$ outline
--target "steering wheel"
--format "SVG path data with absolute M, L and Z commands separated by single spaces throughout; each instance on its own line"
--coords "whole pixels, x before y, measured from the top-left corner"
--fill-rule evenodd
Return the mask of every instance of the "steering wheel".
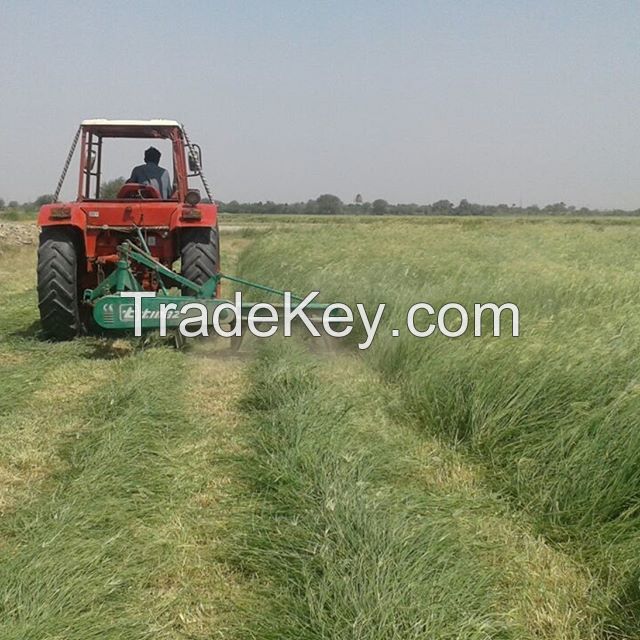
M 160 199 L 161 196 L 157 188 L 149 184 L 133 183 L 125 183 L 118 192 L 117 197 L 119 199 Z

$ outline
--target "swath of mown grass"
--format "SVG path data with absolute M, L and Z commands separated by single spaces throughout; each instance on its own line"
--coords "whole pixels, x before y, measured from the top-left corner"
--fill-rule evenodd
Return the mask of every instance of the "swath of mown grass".
M 104 383 L 101 367 L 91 361 L 95 346 L 85 341 L 71 344 L 55 345 L 37 339 L 37 309 L 35 297 L 33 271 L 35 263 L 33 248 L 0 247 L 0 428 L 2 435 L 0 442 L 0 514 L 12 510 L 19 504 L 36 496 L 52 473 L 63 464 L 57 452 L 62 438 L 84 429 L 83 420 L 69 407 L 82 402 L 82 398 L 94 385 Z
M 41 483 L 47 481 L 54 472 L 65 466 L 58 452 L 61 441 L 65 438 L 82 432 L 86 426 L 83 417 L 73 408 L 82 401 L 95 385 L 109 384 L 105 372 L 94 367 L 89 359 L 70 359 L 66 361 L 42 362 L 42 358 L 25 358 L 25 362 L 8 374 L 2 375 L 0 387 L 4 401 L 0 401 L 0 425 L 3 435 L 0 444 L 0 515 L 15 508 L 18 504 L 31 499 L 42 490 Z
M 243 572 L 264 577 L 262 610 L 250 611 L 241 637 L 254 638 L 594 638 L 599 624 L 590 603 L 590 576 L 520 528 L 500 501 L 482 488 L 473 469 L 433 439 L 427 449 L 413 430 L 390 421 L 387 416 L 388 390 L 361 364 L 345 356 L 311 365 L 307 352 L 268 344 L 251 372 L 251 382 L 242 405 L 249 418 L 245 433 L 249 448 L 236 462 L 236 472 L 247 486 L 238 503 L 254 502 L 250 509 L 235 507 L 229 552 Z
M 217 472 L 212 460 L 211 438 L 205 438 L 205 429 L 211 429 L 211 421 L 200 426 L 178 396 L 183 388 L 180 380 L 190 375 L 185 358 L 169 349 L 155 349 L 109 362 L 109 383 L 95 388 L 69 409 L 84 417 L 85 429 L 78 437 L 69 440 L 62 455 L 66 465 L 56 476 L 51 490 L 5 517 L 0 524 L 5 547 L 0 566 L 0 636 L 4 638 L 173 638 L 180 637 L 207 638 L 222 625 L 223 612 L 229 613 L 231 598 L 224 595 L 239 590 L 211 553 L 217 543 L 215 520 L 222 520 L 222 512 L 202 507 Z M 179 381 L 169 387 L 167 381 Z
M 2 590 L 2 637 L 100 637 L 109 632 L 114 638 L 142 631 L 140 621 L 131 620 L 126 612 L 133 583 L 141 579 L 145 561 L 135 540 L 136 531 L 150 514 L 144 505 L 153 506 L 153 493 L 161 488 L 161 457 L 142 455 L 154 429 L 160 436 L 164 427 L 154 425 L 148 419 L 167 417 L 166 404 L 157 405 L 147 419 L 148 408 L 136 384 L 152 382 L 137 376 L 127 384 L 126 365 L 133 369 L 137 365 L 129 361 L 110 365 L 111 384 L 103 390 L 96 389 L 84 399 L 89 403 L 69 406 L 69 412 L 82 413 L 88 429 L 77 443 L 69 442 L 64 456 L 67 466 L 52 495 L 47 494 L 3 521 L 1 530 L 10 547 L 0 567 Z M 158 396 L 151 391 L 146 401 Z M 152 368 L 152 358 L 146 363 Z
M 317 225 L 312 233 L 298 232 L 276 239 L 262 236 L 242 258 L 243 271 L 259 280 L 301 291 L 319 288 L 325 301 L 365 302 L 370 308 L 381 301 L 388 304 L 387 320 L 365 359 L 389 381 L 396 382 L 403 393 L 398 415 L 441 437 L 486 468 L 486 483 L 510 498 L 533 528 L 590 570 L 600 581 L 594 593 L 605 592 L 606 604 L 596 597 L 608 636 L 630 638 L 640 636 L 640 564 L 636 556 L 640 534 L 640 478 L 638 424 L 639 403 L 637 365 L 640 348 L 640 307 L 635 270 L 640 229 L 634 224 L 564 224 L 546 221 L 533 225 L 519 222 L 462 220 L 458 222 L 388 223 L 368 227 L 340 225 L 339 231 Z M 521 308 L 521 338 L 446 339 L 439 337 L 421 341 L 404 333 L 398 338 L 390 337 L 390 327 L 404 329 L 404 314 L 410 305 L 425 300 L 437 307 L 452 300 L 470 306 L 476 302 L 514 302 Z
M 39 338 L 33 273 L 35 262 L 32 248 L 3 250 L 0 260 L 0 472 L 0 637 L 22 639 L 152 638 L 156 639 L 232 637 L 224 632 L 246 598 L 243 579 L 226 568 L 218 553 L 219 539 L 224 532 L 225 515 L 221 500 L 228 480 L 218 457 L 234 444 L 232 429 L 237 420 L 231 408 L 239 390 L 241 364 L 194 360 L 170 348 L 141 348 L 139 341 L 84 338 L 68 343 L 48 343 Z

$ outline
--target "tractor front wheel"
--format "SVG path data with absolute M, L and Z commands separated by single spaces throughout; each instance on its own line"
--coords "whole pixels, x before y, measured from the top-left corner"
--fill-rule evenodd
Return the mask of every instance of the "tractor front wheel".
M 181 274 L 188 279 L 200 285 L 204 283 L 219 271 L 219 258 L 218 235 L 216 228 L 185 228 L 181 230 Z M 183 295 L 195 295 L 194 291 L 186 286 L 183 290 Z
M 38 302 L 42 328 L 46 337 L 55 340 L 69 340 L 82 333 L 82 324 L 80 311 L 79 270 L 78 252 L 73 231 L 67 228 L 50 227 L 42 230 L 39 244 L 37 274 Z

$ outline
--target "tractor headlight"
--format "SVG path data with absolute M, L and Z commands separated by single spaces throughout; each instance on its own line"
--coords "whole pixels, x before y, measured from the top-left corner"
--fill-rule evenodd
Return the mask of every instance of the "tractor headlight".
M 185 201 L 188 205 L 192 206 L 196 206 L 201 200 L 201 196 L 199 190 L 195 189 L 189 189 L 185 197 Z

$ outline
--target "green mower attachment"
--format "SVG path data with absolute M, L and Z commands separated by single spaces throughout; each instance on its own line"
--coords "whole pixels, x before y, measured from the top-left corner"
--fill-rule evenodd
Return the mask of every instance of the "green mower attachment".
M 165 327 L 176 328 L 187 318 L 201 315 L 194 309 L 184 308 L 193 303 L 206 306 L 210 323 L 216 308 L 222 304 L 233 305 L 232 301 L 216 297 L 221 280 L 230 281 L 237 284 L 284 297 L 284 291 L 220 273 L 214 275 L 202 284 L 195 283 L 158 262 L 148 251 L 137 246 L 128 240 L 118 246 L 118 257 L 113 271 L 94 289 L 84 290 L 84 301 L 92 307 L 94 320 L 101 328 L 111 331 L 133 331 L 135 327 L 135 303 L 140 304 L 140 327 L 147 330 L 160 329 L 161 305 L 170 305 L 169 309 L 165 309 Z M 156 272 L 159 290 L 155 295 L 135 299 L 126 293 L 145 291 L 134 275 L 133 262 Z M 238 322 L 242 323 L 246 321 L 252 308 L 265 303 L 241 302 L 239 319 L 230 307 L 220 311 L 218 322 L 232 327 Z M 322 317 L 329 304 L 309 302 L 304 305 L 305 316 L 315 325 L 322 323 Z M 291 309 L 295 309 L 305 298 L 291 294 Z M 193 291 L 193 295 L 184 295 L 174 290 L 176 289 Z M 272 304 L 276 310 L 285 308 L 280 304 Z M 254 312 L 256 321 L 260 319 L 259 313 Z

